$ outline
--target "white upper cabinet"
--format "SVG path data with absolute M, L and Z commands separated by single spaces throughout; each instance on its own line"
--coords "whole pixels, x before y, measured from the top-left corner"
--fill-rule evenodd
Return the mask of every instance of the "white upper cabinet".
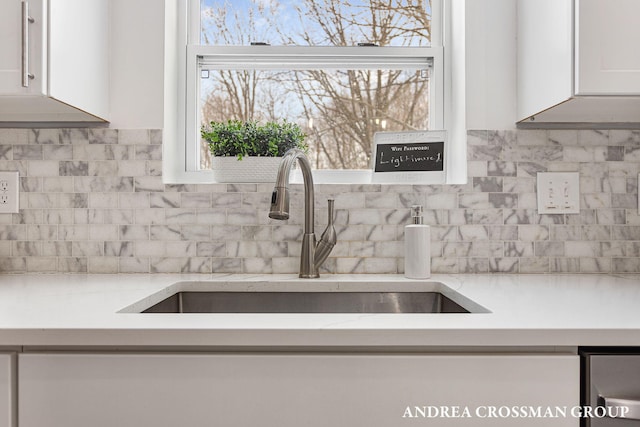
M 635 21 L 640 14 L 640 2 L 636 0 L 518 0 L 518 120 L 521 124 L 560 123 L 640 123 L 640 28 Z
M 576 23 L 576 95 L 640 95 L 640 26 L 637 21 L 640 16 L 640 0 L 578 0 L 575 5 Z
M 42 0 L 36 0 L 29 3 L 13 0 L 1 0 L 0 29 L 0 95 L 41 95 L 46 84 L 46 75 L 39 74 L 37 80 L 31 71 L 36 69 L 40 71 L 44 68 L 42 56 L 46 56 L 45 44 L 43 38 L 43 31 L 47 31 L 43 24 L 44 13 Z M 39 55 L 35 54 L 37 45 L 44 48 L 39 49 Z M 23 28 L 26 37 L 23 41 Z M 30 72 L 33 79 L 28 78 Z M 23 57 L 26 62 L 23 65 Z
M 108 21 L 109 11 L 108 0 L 0 0 L 0 122 L 104 122 L 108 120 L 109 104 L 109 28 Z

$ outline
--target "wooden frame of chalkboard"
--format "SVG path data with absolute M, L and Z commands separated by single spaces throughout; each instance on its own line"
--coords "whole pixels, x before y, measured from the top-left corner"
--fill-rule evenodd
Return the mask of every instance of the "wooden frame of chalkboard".
M 446 131 L 409 131 L 407 132 L 377 132 L 374 137 L 374 148 L 372 158 L 372 183 L 409 183 L 432 184 L 444 184 L 446 178 L 445 163 Z

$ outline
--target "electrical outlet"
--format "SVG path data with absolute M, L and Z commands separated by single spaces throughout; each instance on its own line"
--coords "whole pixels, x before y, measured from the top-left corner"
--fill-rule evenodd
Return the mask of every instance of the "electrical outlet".
M 547 172 L 537 174 L 537 192 L 538 214 L 575 214 L 579 213 L 579 203 L 580 199 L 579 182 L 579 172 Z
M 19 172 L 12 172 L 0 171 L 0 213 L 19 213 Z

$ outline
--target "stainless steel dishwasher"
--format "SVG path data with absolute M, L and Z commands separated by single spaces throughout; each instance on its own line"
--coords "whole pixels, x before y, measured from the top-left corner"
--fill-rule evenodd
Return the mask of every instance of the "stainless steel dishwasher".
M 640 427 L 640 348 L 585 348 L 580 351 L 582 364 L 581 393 L 582 406 L 587 412 L 591 407 L 589 417 L 583 417 L 581 425 L 585 427 Z

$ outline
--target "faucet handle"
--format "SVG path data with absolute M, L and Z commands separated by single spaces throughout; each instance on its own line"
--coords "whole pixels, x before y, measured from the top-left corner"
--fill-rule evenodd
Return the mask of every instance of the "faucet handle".
M 330 197 L 327 201 L 328 205 L 328 224 L 333 224 L 334 210 L 335 199 L 331 198 Z
M 319 269 L 320 267 L 328 257 L 337 242 L 337 237 L 334 225 L 334 199 L 328 199 L 328 224 L 321 236 L 321 238 L 316 247 L 314 258 L 314 262 L 316 269 Z

